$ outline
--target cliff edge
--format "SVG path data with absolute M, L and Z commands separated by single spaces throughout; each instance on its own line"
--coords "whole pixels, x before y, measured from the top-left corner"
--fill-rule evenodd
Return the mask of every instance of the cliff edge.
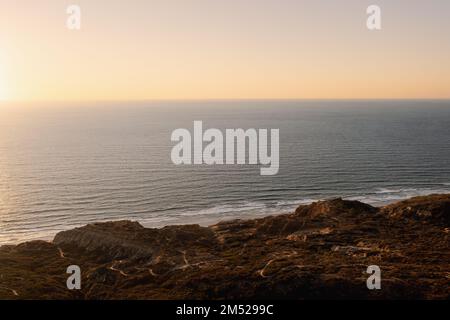
M 0 247 L 0 299 L 266 299 L 450 299 L 450 244 L 449 239 L 450 195 L 432 195 L 424 197 L 417 197 L 380 208 L 358 202 L 336 199 L 299 206 L 293 213 L 250 220 L 225 221 L 205 228 L 197 225 L 170 226 L 158 229 L 145 228 L 137 222 L 124 221 L 97 223 L 58 233 L 52 242 L 36 241 Z M 69 265 L 79 265 L 82 273 L 82 290 L 68 290 L 66 286 L 67 275 L 66 270 Z M 369 276 L 366 272 L 368 265 L 377 265 L 381 268 L 382 290 L 368 290 L 365 282 Z

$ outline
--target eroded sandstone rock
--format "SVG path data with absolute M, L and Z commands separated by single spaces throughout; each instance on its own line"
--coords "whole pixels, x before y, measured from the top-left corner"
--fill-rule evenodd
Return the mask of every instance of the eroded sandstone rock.
M 449 214 L 450 194 L 414 198 L 378 209 L 359 202 L 337 199 L 299 206 L 294 213 L 251 220 L 225 221 L 209 227 L 195 225 L 171 226 L 159 229 L 145 228 L 137 222 L 123 221 L 91 224 L 84 227 L 58 233 L 53 242 L 35 241 L 12 246 L 0 246 L 0 298 L 5 299 L 224 299 L 273 298 L 286 299 L 335 298 L 378 299 L 383 298 L 448 299 L 450 293 Z M 80 265 L 82 272 L 82 290 L 69 291 L 66 287 L 66 267 L 72 264 Z M 366 288 L 366 267 L 373 264 L 380 266 L 382 273 L 382 290 L 371 291 Z

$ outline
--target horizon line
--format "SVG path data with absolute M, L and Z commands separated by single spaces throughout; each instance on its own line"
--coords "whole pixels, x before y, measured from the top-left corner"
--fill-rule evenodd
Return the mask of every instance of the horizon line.
M 185 98 L 168 98 L 154 99 L 150 98 L 146 99 L 81 99 L 79 100 L 75 99 L 71 100 L 53 99 L 19 100 L 14 99 L 10 100 L 7 99 L 3 100 L 0 99 L 0 103 L 86 103 L 109 102 L 143 102 L 141 103 L 150 102 L 212 102 L 216 101 L 220 102 L 257 101 L 261 102 L 268 101 L 284 101 L 288 102 L 303 101 L 375 101 L 373 102 L 380 101 L 450 101 L 450 97 L 445 98 Z

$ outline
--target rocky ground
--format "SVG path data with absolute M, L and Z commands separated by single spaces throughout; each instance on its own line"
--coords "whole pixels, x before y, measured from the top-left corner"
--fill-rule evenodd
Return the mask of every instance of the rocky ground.
M 237 220 L 206 227 L 195 225 L 171 226 L 159 229 L 148 229 L 135 222 L 126 221 L 98 223 L 57 234 L 53 242 L 35 241 L 12 246 L 0 246 L 0 299 L 257 299 L 261 298 L 282 299 L 450 299 L 450 225 L 450 194 L 414 198 L 381 208 L 375 208 L 359 202 L 336 199 L 298 207 L 294 213 L 251 220 Z M 82 272 L 82 290 L 68 290 L 66 286 L 68 265 L 79 265 Z M 366 284 L 368 276 L 366 270 L 369 265 L 378 265 L 381 269 L 381 290 L 368 290 Z

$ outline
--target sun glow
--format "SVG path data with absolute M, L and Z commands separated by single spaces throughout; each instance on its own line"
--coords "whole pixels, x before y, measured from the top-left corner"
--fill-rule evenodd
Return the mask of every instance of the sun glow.
M 0 101 L 5 100 L 6 100 L 6 83 L 4 77 L 4 69 L 2 65 L 0 63 Z
M 5 100 L 6 98 L 4 92 L 3 85 L 3 83 L 0 78 L 0 101 Z

